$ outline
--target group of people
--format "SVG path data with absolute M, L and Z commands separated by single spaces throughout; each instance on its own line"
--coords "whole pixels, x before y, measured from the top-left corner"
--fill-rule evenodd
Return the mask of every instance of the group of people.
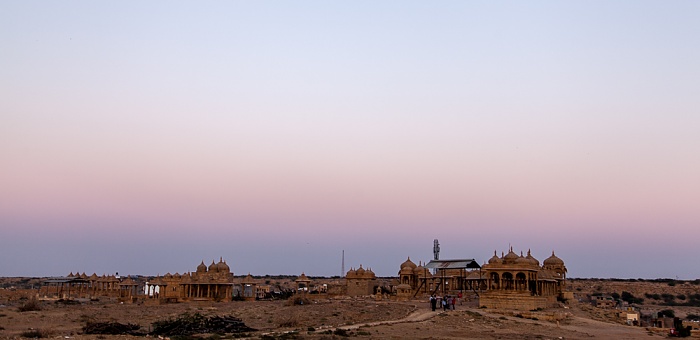
M 435 311 L 440 305 L 444 311 L 450 309 L 454 310 L 457 299 L 458 298 L 454 296 L 446 295 L 443 297 L 437 296 L 434 294 L 430 296 L 430 303 L 432 311 Z

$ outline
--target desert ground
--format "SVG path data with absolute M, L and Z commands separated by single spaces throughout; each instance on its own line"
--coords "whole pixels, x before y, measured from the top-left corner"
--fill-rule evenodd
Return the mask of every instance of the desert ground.
M 39 301 L 39 310 L 20 312 L 18 308 L 31 301 L 32 290 L 0 290 L 0 338 L 38 337 L 72 339 L 127 339 L 143 337 L 128 335 L 84 335 L 83 328 L 87 322 L 114 322 L 139 325 L 144 332 L 150 331 L 154 321 L 178 318 L 182 313 L 239 317 L 247 326 L 257 330 L 238 334 L 199 334 L 194 336 L 201 338 L 218 339 L 241 337 L 249 338 L 312 339 L 337 339 L 348 337 L 375 339 L 633 339 L 668 338 L 668 329 L 629 326 L 623 323 L 612 310 L 600 310 L 581 297 L 610 289 L 620 282 L 586 281 L 571 284 L 573 289 L 582 301 L 571 301 L 558 307 L 539 311 L 509 311 L 478 308 L 474 301 L 466 301 L 449 311 L 430 311 L 428 300 L 422 299 L 402 302 L 361 298 L 337 297 L 318 297 L 310 299 L 303 305 L 293 304 L 291 300 L 175 303 L 168 304 L 148 303 L 122 304 L 110 299 L 69 304 L 53 301 Z M 628 290 L 641 289 L 696 289 L 694 285 L 673 287 L 660 283 L 657 288 L 653 283 L 644 287 L 627 285 Z M 700 308 L 680 306 L 674 308 L 679 316 L 699 312 Z M 700 331 L 694 330 L 691 338 L 700 338 Z M 670 308 L 665 305 L 654 308 Z

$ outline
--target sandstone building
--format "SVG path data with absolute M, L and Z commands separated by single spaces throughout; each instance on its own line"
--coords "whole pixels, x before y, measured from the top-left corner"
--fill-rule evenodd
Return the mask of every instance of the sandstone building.
M 346 294 L 349 296 L 362 296 L 371 295 L 376 292 L 378 285 L 375 273 L 370 269 L 364 269 L 361 264 L 357 270 L 351 268 L 346 274 Z
M 182 274 L 177 273 L 173 275 L 168 273 L 162 277 L 157 277 L 148 283 L 147 288 L 150 296 L 169 301 L 205 300 L 220 301 L 229 301 L 232 299 L 234 290 L 234 276 L 226 262 L 221 259 L 218 263 L 213 262 L 208 267 L 202 262 L 197 267 L 195 272 Z

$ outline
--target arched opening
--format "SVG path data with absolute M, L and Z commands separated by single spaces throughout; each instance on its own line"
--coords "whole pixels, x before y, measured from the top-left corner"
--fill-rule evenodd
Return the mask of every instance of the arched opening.
M 512 290 L 515 288 L 514 285 L 514 281 L 512 273 L 508 272 L 502 274 L 503 284 L 504 289 L 508 290 Z
M 498 273 L 491 273 L 490 277 L 491 285 L 490 289 L 500 289 L 500 279 Z
M 520 272 L 516 274 L 516 290 L 526 290 L 527 288 L 527 281 L 526 276 L 524 273 Z

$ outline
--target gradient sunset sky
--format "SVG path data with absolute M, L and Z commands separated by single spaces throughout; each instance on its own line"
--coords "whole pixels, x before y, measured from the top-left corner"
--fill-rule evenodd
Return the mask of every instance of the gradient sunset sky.
M 0 1 L 0 276 L 50 276 L 84 272 L 156 275 L 195 270 L 198 264 L 223 257 L 236 275 L 299 274 L 331 276 L 341 273 L 341 250 L 345 250 L 346 270 L 363 264 L 382 276 L 394 276 L 408 255 L 414 262 L 431 260 L 433 239 L 440 239 L 443 258 L 474 258 L 480 263 L 511 246 L 517 252 L 530 250 L 541 262 L 553 251 L 566 262 L 570 277 L 671 278 L 694 279 L 700 276 L 700 86 L 700 1 L 617 1 L 439 1 L 222 1 L 200 2 L 154 1 Z

